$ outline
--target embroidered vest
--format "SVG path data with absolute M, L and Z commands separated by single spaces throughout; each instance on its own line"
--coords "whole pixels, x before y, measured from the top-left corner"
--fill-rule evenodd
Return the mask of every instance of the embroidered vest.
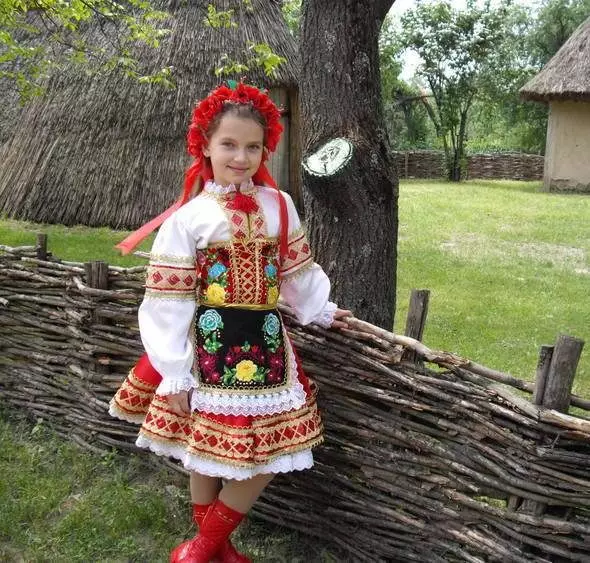
M 196 312 L 191 336 L 195 352 L 193 374 L 199 383 L 192 393 L 191 405 L 195 409 L 213 413 L 263 415 L 299 408 L 305 404 L 306 394 L 297 376 L 296 360 L 276 305 L 281 281 L 299 273 L 314 263 L 303 229 L 290 234 L 288 255 L 280 265 L 278 259 L 278 240 L 268 236 L 261 206 L 249 213 L 231 208 L 232 195 L 216 196 L 210 194 L 205 197 L 214 197 L 225 213 L 230 231 L 230 241 L 211 242 L 205 249 L 198 250 L 190 266 L 191 259 L 153 255 L 146 279 L 146 295 L 160 298 L 197 299 L 199 306 Z
M 249 213 L 227 208 L 232 200 L 225 197 L 218 200 L 226 214 L 231 234 L 231 241 L 223 243 L 214 243 L 205 250 L 197 251 L 198 301 L 204 305 L 219 307 L 229 306 L 251 308 L 275 308 L 278 299 L 279 290 L 278 240 L 267 237 L 264 219 L 261 209 Z

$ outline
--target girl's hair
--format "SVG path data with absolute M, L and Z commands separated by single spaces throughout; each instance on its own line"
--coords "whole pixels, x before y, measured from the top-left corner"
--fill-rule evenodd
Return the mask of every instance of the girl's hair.
M 255 108 L 251 105 L 247 104 L 241 104 L 230 102 L 226 102 L 221 109 L 211 120 L 205 134 L 205 136 L 208 140 L 218 129 L 222 119 L 226 115 L 230 115 L 244 119 L 250 119 L 252 120 L 261 126 L 264 132 L 264 142 L 266 145 L 266 128 L 267 124 L 263 115 Z

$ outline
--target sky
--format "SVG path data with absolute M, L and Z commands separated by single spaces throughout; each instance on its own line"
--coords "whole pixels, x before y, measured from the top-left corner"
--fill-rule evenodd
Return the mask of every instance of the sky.
M 401 78 L 405 80 L 409 80 L 414 75 L 415 69 L 419 62 L 417 56 L 411 52 L 407 52 L 404 57 L 404 63 Z M 413 9 L 417 5 L 417 0 L 396 0 L 389 12 L 393 17 L 399 18 L 405 11 Z M 538 4 L 538 0 L 515 0 L 515 3 L 532 7 Z M 450 0 L 451 4 L 454 8 L 461 9 L 465 8 L 466 4 L 465 0 Z M 477 3 L 484 4 L 481 0 Z M 492 1 L 492 5 L 495 3 Z

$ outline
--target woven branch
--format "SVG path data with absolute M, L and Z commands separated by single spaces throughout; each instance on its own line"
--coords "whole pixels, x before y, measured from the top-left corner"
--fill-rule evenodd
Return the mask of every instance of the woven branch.
M 333 331 L 314 326 L 300 327 L 288 307 L 280 308 L 306 372 L 318 382 L 327 443 L 316 451 L 314 470 L 277 477 L 254 508 L 256 514 L 266 520 L 332 541 L 354 560 L 461 561 L 588 561 L 590 557 L 590 419 L 540 408 L 509 390 L 509 386 L 530 393 L 533 385 L 448 352 L 432 350 L 419 341 L 383 330 L 355 318 L 347 330 Z M 0 397 L 3 403 L 51 422 L 58 434 L 97 454 L 114 448 L 135 452 L 136 426 L 108 417 L 108 402 L 142 351 L 137 325 L 137 309 L 143 294 L 144 268 L 109 268 L 109 290 L 88 287 L 83 264 L 35 259 L 33 247 L 10 248 L 0 245 Z M 141 452 L 153 461 L 186 473 L 178 464 Z M 528 502 L 546 507 L 545 515 L 537 515 L 525 510 Z M 406 349 L 414 351 L 421 365 L 402 361 Z M 590 410 L 590 400 L 572 396 L 572 404 Z

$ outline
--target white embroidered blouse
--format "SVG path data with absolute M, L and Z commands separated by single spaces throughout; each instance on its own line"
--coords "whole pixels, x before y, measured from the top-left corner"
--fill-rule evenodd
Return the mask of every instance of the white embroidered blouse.
M 178 290 L 168 284 L 164 292 L 148 288 L 139 310 L 139 326 L 143 345 L 154 368 L 161 374 L 163 379 L 157 390 L 158 394 L 165 395 L 193 389 L 192 407 L 197 409 L 224 414 L 270 414 L 304 406 L 305 395 L 298 381 L 294 380 L 291 390 L 280 397 L 222 398 L 199 392 L 199 384 L 193 375 L 194 351 L 190 333 L 197 306 L 195 293 Z M 194 276 L 197 251 L 230 240 L 231 232 L 227 216 L 217 199 L 235 189 L 232 185 L 224 188 L 209 181 L 203 192 L 182 207 L 163 223 L 153 244 L 149 265 L 157 264 L 160 269 L 169 268 L 176 273 L 185 271 L 187 280 Z M 301 324 L 316 323 L 327 328 L 333 322 L 336 305 L 329 301 L 330 283 L 322 268 L 310 258 L 303 268 L 294 267 L 281 277 L 280 295 L 293 310 Z M 279 207 L 275 189 L 265 187 L 243 186 L 241 191 L 255 197 L 263 215 L 268 238 L 279 237 Z M 288 210 L 290 236 L 301 231 L 301 223 L 291 197 L 284 192 Z M 288 348 L 291 364 L 295 363 L 293 352 Z

